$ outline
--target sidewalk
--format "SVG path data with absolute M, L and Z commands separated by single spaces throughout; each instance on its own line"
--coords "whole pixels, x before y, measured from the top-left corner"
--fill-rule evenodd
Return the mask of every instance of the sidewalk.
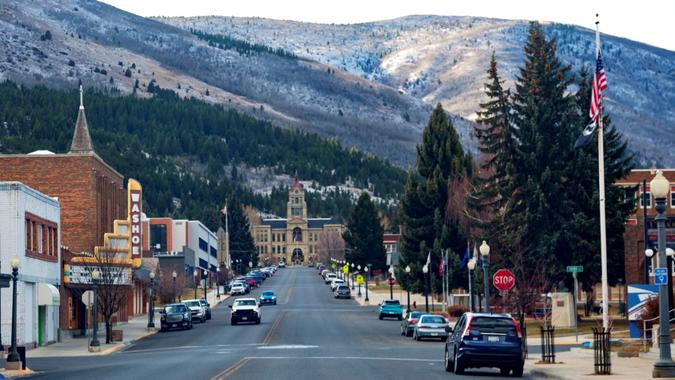
M 560 364 L 534 364 L 540 359 L 536 354 L 531 354 L 526 364 L 526 373 L 528 373 L 534 378 L 543 378 L 565 380 L 588 379 L 597 379 L 600 377 L 594 374 L 594 352 L 592 349 L 574 348 L 570 351 L 556 353 L 556 360 Z M 650 356 L 654 350 L 648 354 L 644 356 L 629 358 L 619 358 L 616 353 L 612 353 L 611 362 L 611 366 L 612 375 L 607 377 L 609 379 L 633 380 L 652 379 L 652 369 L 658 353 L 654 358 Z
M 101 352 L 89 352 L 88 347 L 91 336 L 76 338 L 64 338 L 59 342 L 27 351 L 27 361 L 30 362 L 30 358 L 74 356 L 108 355 L 121 349 L 136 341 L 155 334 L 159 329 L 160 325 L 160 316 L 156 308 L 154 322 L 157 330 L 151 331 L 147 331 L 148 315 L 145 314 L 132 317 L 126 322 L 121 322 L 115 325 L 113 329 L 123 331 L 123 341 L 105 344 L 105 328 L 103 322 L 99 326 L 98 336 L 100 343 Z M 215 289 L 207 292 L 207 302 L 214 307 L 230 296 L 221 294 L 219 301 Z
M 358 286 L 356 285 L 352 291 L 352 298 L 361 305 L 379 305 L 383 300 L 387 300 L 391 299 L 389 290 L 385 292 L 379 291 L 373 291 L 369 289 L 368 294 L 369 302 L 365 303 L 365 286 L 361 286 L 361 297 L 358 296 Z M 417 310 L 423 310 L 425 307 L 425 299 L 424 295 L 417 293 L 410 293 L 410 303 L 412 309 L 413 302 L 416 302 L 417 306 Z M 407 291 L 393 291 L 393 299 L 398 299 L 403 306 L 407 308 Z M 433 303 L 433 309 L 437 312 L 442 311 L 442 306 L 440 302 L 434 300 L 430 295 L 429 298 L 430 310 Z

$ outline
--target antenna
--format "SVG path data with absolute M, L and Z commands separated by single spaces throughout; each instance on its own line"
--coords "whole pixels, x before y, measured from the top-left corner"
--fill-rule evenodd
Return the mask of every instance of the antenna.
M 599 23 L 599 15 L 600 14 L 596 13 L 596 20 L 595 24 L 598 25 Z
M 79 89 L 80 95 L 80 109 L 84 109 L 83 102 L 83 87 L 80 83 Z

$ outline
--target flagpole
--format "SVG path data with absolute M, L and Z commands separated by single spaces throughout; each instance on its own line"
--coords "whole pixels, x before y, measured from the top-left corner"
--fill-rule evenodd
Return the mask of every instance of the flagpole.
M 606 233 L 605 210 L 605 180 L 604 157 L 604 131 L 603 124 L 602 107 L 600 107 L 598 121 L 598 164 L 599 186 L 600 227 L 601 249 L 601 270 L 602 292 L 602 309 L 603 327 L 606 332 L 609 328 L 608 301 L 609 295 L 607 267 L 607 248 Z M 599 21 L 600 20 L 596 19 L 596 61 L 600 51 L 600 44 Z M 596 18 L 599 16 L 596 13 Z

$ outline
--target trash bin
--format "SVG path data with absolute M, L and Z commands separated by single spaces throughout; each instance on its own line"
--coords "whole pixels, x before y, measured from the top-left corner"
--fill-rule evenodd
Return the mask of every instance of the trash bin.
M 26 368 L 26 347 L 24 346 L 17 346 L 17 352 L 19 355 L 20 359 L 22 363 L 22 369 L 25 370 Z

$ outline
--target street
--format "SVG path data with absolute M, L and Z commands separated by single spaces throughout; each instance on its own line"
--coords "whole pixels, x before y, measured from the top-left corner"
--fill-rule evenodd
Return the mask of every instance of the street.
M 400 379 L 423 375 L 427 379 L 442 379 L 453 378 L 454 374 L 446 373 L 443 367 L 443 343 L 436 341 L 416 342 L 399 334 L 399 320 L 379 321 L 375 313 L 375 306 L 361 307 L 352 300 L 336 300 L 313 268 L 282 268 L 249 296 L 257 297 L 262 290 L 275 290 L 279 305 L 262 307 L 262 324 L 230 325 L 228 304 L 232 303 L 233 297 L 213 308 L 213 319 L 202 325 L 197 323 L 192 330 L 163 332 L 134 343 L 124 350 L 107 356 L 52 358 L 28 358 L 29 367 L 37 372 L 30 379 L 151 379 L 160 376 L 162 380 L 177 379 L 247 379 L 262 378 L 285 379 L 324 379 L 339 378 Z M 499 378 L 498 370 L 468 370 L 468 377 Z

